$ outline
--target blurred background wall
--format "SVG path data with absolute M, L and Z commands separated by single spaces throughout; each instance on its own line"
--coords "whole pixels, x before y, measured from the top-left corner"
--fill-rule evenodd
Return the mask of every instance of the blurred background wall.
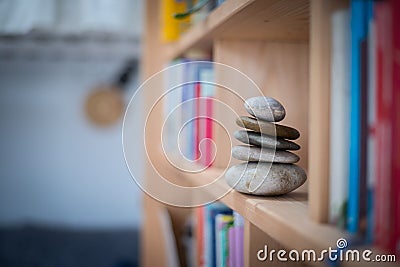
M 136 266 L 138 250 L 138 235 L 141 225 L 141 192 L 131 177 L 125 164 L 122 147 L 122 117 L 109 126 L 99 126 L 89 120 L 85 110 L 85 104 L 89 96 L 99 85 L 109 85 L 117 80 L 128 61 L 139 62 L 142 30 L 142 2 L 138 0 L 2 0 L 0 4 L 0 266 Z M 140 64 L 133 67 L 130 81 L 120 90 L 125 108 L 139 83 Z M 135 168 L 139 174 L 143 172 L 141 158 L 138 154 Z M 138 142 L 142 142 L 143 134 L 139 131 L 132 138 Z M 141 109 L 137 106 L 137 120 L 141 118 Z
M 129 227 L 138 226 L 140 221 L 140 197 L 138 188 L 134 183 L 126 169 L 122 152 L 121 135 L 121 122 L 109 127 L 101 128 L 88 122 L 84 109 L 85 100 L 90 91 L 105 78 L 112 77 L 122 64 L 121 60 L 105 61 L 90 59 L 86 61 L 68 60 L 52 61 L 20 59 L 0 62 L 0 79 L 1 83 L 0 98 L 0 145 L 1 149 L 0 172 L 0 225 L 31 222 L 82 227 Z M 130 87 L 136 86 L 135 80 Z M 139 134 L 132 138 L 139 139 Z

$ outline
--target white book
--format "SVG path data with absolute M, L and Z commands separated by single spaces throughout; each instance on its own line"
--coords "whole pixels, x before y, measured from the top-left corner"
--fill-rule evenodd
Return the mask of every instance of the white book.
M 330 197 L 329 218 L 331 223 L 336 223 L 340 219 L 343 207 L 348 197 L 348 174 L 349 144 L 349 128 L 350 80 L 350 17 L 349 10 L 338 10 L 332 14 L 332 43 L 331 66 L 331 89 L 330 142 Z
M 181 100 L 182 90 L 182 86 L 178 86 L 183 83 L 184 68 L 182 65 L 178 67 L 171 67 L 177 64 L 182 63 L 182 60 L 177 59 L 171 62 L 168 67 L 170 67 L 165 73 L 164 80 L 164 94 L 163 98 L 164 102 L 164 106 L 163 135 L 162 133 L 163 147 L 167 153 L 178 153 L 178 142 L 179 132 L 181 127 L 182 115 Z

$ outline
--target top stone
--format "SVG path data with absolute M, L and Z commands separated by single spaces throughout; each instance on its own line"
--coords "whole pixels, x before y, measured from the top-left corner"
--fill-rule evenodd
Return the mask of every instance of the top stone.
M 275 99 L 270 97 L 259 96 L 250 98 L 245 101 L 244 106 L 248 113 L 254 116 L 258 119 L 270 122 L 278 122 L 284 119 L 286 112 L 282 104 Z

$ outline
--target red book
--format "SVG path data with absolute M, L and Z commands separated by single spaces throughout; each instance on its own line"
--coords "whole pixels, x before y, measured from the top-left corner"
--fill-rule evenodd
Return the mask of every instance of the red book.
M 197 266 L 202 267 L 200 266 L 204 266 L 205 263 L 204 258 L 204 207 L 200 207 L 196 208 L 196 225 L 197 223 L 196 230 L 196 234 L 197 254 Z
M 375 206 L 375 242 L 380 247 L 388 250 L 392 248 L 394 235 L 393 218 L 393 206 L 394 200 L 391 185 L 391 166 L 392 144 L 391 134 L 392 114 L 392 103 L 391 99 L 392 95 L 392 46 L 391 37 L 392 15 L 389 1 L 375 2 L 376 32 L 376 62 L 377 66 L 376 85 L 377 90 L 376 93 L 376 155 L 377 162 L 376 169 Z
M 397 255 L 400 256 L 400 31 L 400 1 L 391 0 L 393 24 L 392 29 L 393 55 L 393 83 L 392 126 L 392 163 L 391 165 L 392 169 L 393 199 L 392 197 L 394 214 L 394 240 L 392 245 Z
M 213 123 L 212 119 L 213 111 L 213 101 L 212 97 L 203 95 L 200 102 L 202 106 L 201 111 L 202 117 L 200 120 L 200 126 L 201 132 L 200 134 L 202 142 L 200 148 L 203 153 L 201 159 L 201 164 L 206 167 L 210 167 L 212 165 L 213 155 L 212 148 L 213 150 L 212 141 Z
M 194 158 L 197 162 L 201 164 L 201 152 L 203 152 L 200 147 L 200 143 L 202 139 L 203 132 L 202 125 L 202 117 L 203 115 L 202 108 L 201 87 L 201 83 L 196 83 L 195 88 L 196 107 L 194 133 L 195 138 L 194 151 Z M 204 260 L 204 207 L 197 207 L 196 210 L 196 235 L 197 257 L 197 261 L 196 259 L 197 266 L 204 266 L 205 261 Z
M 214 86 L 209 83 L 214 81 L 213 73 L 214 73 L 212 68 L 202 68 L 199 75 L 201 80 L 204 81 L 200 85 L 200 94 L 198 115 L 200 119 L 199 120 L 199 146 L 201 153 L 199 162 L 202 166 L 209 167 L 212 165 L 214 155 L 213 150 L 213 144 L 212 140 L 213 136 L 213 104 Z
M 200 147 L 201 136 L 201 132 L 202 130 L 200 126 L 201 124 L 201 97 L 200 99 L 201 93 L 201 87 L 200 83 L 196 83 L 195 86 L 195 95 L 196 107 L 195 118 L 194 135 L 195 139 L 194 150 L 194 158 L 196 161 L 200 159 L 201 154 Z

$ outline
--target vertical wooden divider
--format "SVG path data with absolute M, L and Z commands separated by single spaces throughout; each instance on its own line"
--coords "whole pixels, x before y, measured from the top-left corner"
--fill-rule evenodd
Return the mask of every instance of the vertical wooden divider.
M 331 16 L 335 9 L 347 6 L 347 1 L 342 0 L 338 1 L 324 0 L 313 0 L 311 3 L 310 60 L 310 89 L 309 112 L 309 150 L 309 199 L 310 215 L 313 220 L 322 223 L 328 222 L 329 208 L 329 174 L 330 170 L 329 163 L 330 136 L 329 132 L 330 124 L 330 114 L 331 50 Z
M 179 259 L 181 265 L 185 260 L 182 244 L 179 238 L 182 234 L 186 219 L 191 210 L 187 209 L 172 207 L 161 203 L 144 194 L 143 203 L 144 211 L 144 217 L 141 238 L 141 266 L 165 266 L 170 260 L 171 255 L 167 252 L 172 250 L 166 247 L 166 235 L 170 235 L 170 233 L 166 233 L 160 218 L 166 214 L 164 209 L 166 209 L 171 217 L 173 232 L 175 236 Z M 168 48 L 168 46 L 160 42 L 159 22 L 160 1 L 145 1 L 145 14 L 144 51 L 142 61 L 143 65 L 142 76 L 142 82 L 162 69 L 166 61 L 165 52 Z M 159 135 L 161 131 L 162 109 L 158 108 L 153 111 L 158 114 L 147 124 L 152 128 L 146 133 L 145 140 L 154 140 L 147 143 L 147 149 L 150 157 L 154 157 L 159 154 L 161 150 L 160 143 L 153 141 L 159 139 Z M 162 88 L 160 84 L 160 88 L 154 88 L 154 90 L 147 90 L 145 94 L 144 105 L 153 105 L 152 100 L 156 95 L 161 96 Z M 158 175 L 150 165 L 146 163 L 145 170 L 146 182 L 148 186 L 157 186 L 154 182 L 154 177 Z
M 147 212 L 144 213 L 143 224 L 141 234 L 141 266 L 162 266 L 164 262 L 168 262 L 168 256 L 165 248 L 161 242 L 156 245 L 156 240 L 164 235 L 158 214 L 160 213 L 160 204 L 145 194 L 143 200 L 143 210 Z M 158 12 L 159 6 L 158 7 L 159 1 L 146 1 L 145 5 L 145 25 L 144 40 L 145 46 L 142 60 L 143 64 L 142 75 L 142 82 L 158 70 L 158 60 L 153 58 L 156 56 L 152 54 L 152 50 L 159 47 L 159 43 L 156 41 L 154 36 L 158 36 L 158 20 L 154 18 L 154 12 Z M 145 166 L 146 178 L 149 171 L 150 166 Z M 156 251 L 157 253 L 157 257 L 153 256 Z

